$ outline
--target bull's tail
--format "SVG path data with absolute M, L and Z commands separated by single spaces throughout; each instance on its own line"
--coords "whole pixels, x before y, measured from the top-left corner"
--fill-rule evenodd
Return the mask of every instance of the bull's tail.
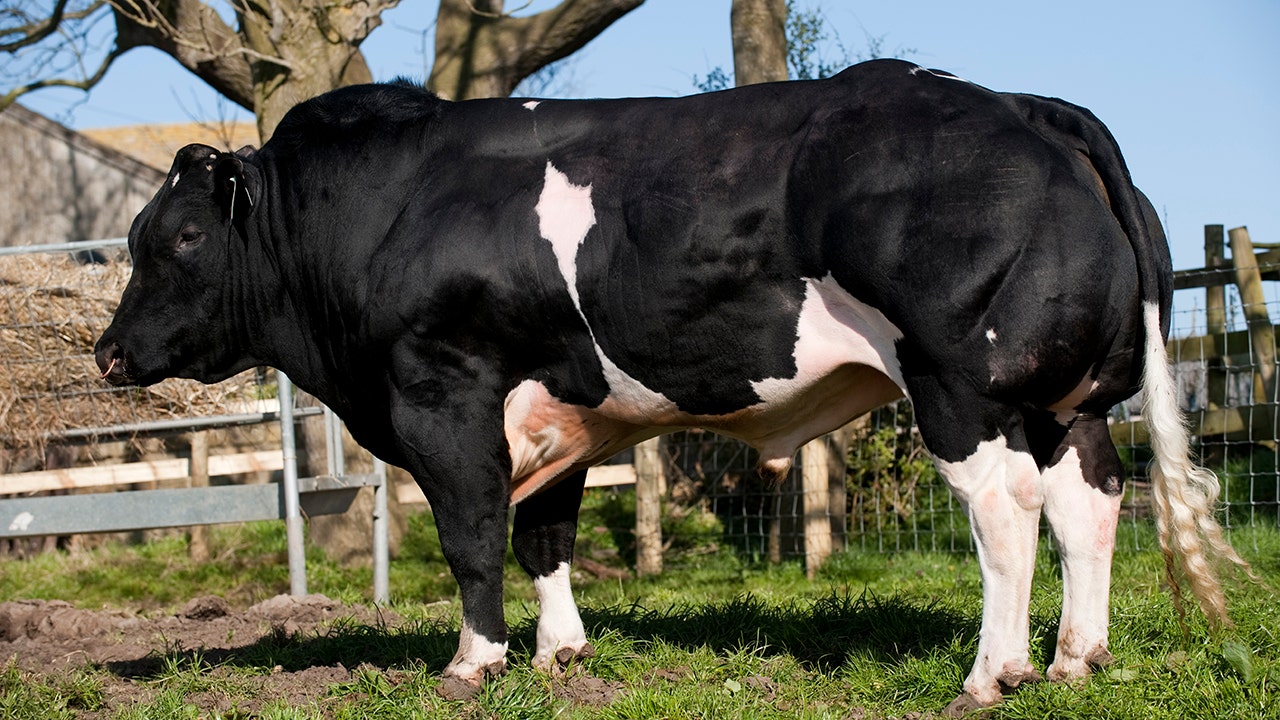
M 1229 624 L 1224 594 L 1217 574 L 1219 567 L 1234 564 L 1256 579 L 1248 565 L 1226 541 L 1214 514 L 1221 487 L 1215 474 L 1191 461 L 1189 446 L 1189 433 L 1177 401 L 1176 387 L 1164 344 L 1169 320 L 1161 314 L 1173 292 L 1166 268 L 1167 249 L 1160 246 L 1164 233 L 1153 233 L 1147 222 L 1158 222 L 1152 213 L 1147 216 L 1115 140 L 1103 124 L 1087 110 L 1056 99 L 1017 96 L 1031 123 L 1074 139 L 1067 142 L 1087 155 L 1105 188 L 1113 213 L 1131 242 L 1138 272 L 1144 336 L 1143 355 L 1144 418 L 1147 422 L 1154 459 L 1150 469 L 1155 503 L 1159 543 L 1165 559 L 1168 580 L 1180 613 L 1182 588 L 1184 581 L 1213 625 Z
M 1177 401 L 1176 386 L 1161 335 L 1158 304 L 1144 302 L 1145 347 L 1144 352 L 1144 392 L 1143 415 L 1148 427 L 1154 459 L 1149 470 L 1156 509 L 1156 518 L 1159 542 L 1165 561 L 1167 578 L 1181 613 L 1182 577 L 1212 625 L 1229 625 L 1225 598 L 1216 567 L 1224 562 L 1234 563 L 1256 580 L 1248 565 L 1227 542 L 1215 517 L 1215 509 L 1220 490 L 1218 479 L 1212 472 L 1195 464 L 1189 456 L 1189 434 Z

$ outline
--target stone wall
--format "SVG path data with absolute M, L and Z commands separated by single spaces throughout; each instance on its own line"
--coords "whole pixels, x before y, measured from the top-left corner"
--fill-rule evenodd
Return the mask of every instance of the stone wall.
M 7 180 L 0 184 L 0 246 L 42 244 L 126 236 L 134 216 L 145 206 L 164 179 L 166 173 L 91 140 L 51 120 L 15 104 L 0 113 L 0 164 Z

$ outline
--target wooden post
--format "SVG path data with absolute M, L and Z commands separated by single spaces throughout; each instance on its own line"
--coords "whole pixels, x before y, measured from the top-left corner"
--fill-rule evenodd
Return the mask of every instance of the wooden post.
M 661 457 L 660 438 L 653 438 L 635 446 L 636 496 L 636 566 L 637 576 L 661 574 L 663 563 L 662 552 L 663 542 L 661 526 L 661 490 L 665 485 L 665 471 Z
M 198 431 L 191 434 L 190 445 L 191 454 L 190 463 L 190 487 L 209 487 L 209 465 L 208 431 Z M 209 536 L 209 526 L 200 525 L 189 528 L 188 535 L 190 560 L 194 563 L 204 563 L 210 559 Z
M 828 514 L 831 530 L 833 551 L 843 550 L 847 543 L 847 530 L 848 517 L 847 513 L 848 491 L 846 482 L 848 445 L 851 435 L 851 424 L 826 436 L 828 452 Z
M 1225 336 L 1227 328 L 1226 303 L 1226 288 L 1222 285 L 1206 287 L 1206 335 L 1218 338 L 1225 344 Z M 1225 406 L 1226 400 L 1226 371 L 1224 357 L 1210 357 L 1206 359 L 1207 369 L 1207 401 L 1209 410 Z M 1224 226 L 1220 225 L 1206 225 L 1204 229 L 1205 243 L 1205 269 L 1211 270 L 1226 266 Z
M 804 544 L 806 575 L 812 580 L 817 570 L 831 553 L 832 537 L 828 508 L 829 462 L 829 452 L 826 436 L 813 439 L 801 449 L 801 471 L 803 490 Z
M 1253 439 L 1258 442 L 1275 442 L 1273 414 L 1275 399 L 1275 340 L 1274 329 L 1269 318 L 1259 269 L 1247 228 L 1242 226 L 1230 230 L 1228 234 L 1230 240 L 1237 282 L 1246 319 L 1255 366 L 1254 375 L 1255 411 L 1250 414 L 1253 425 L 1251 432 Z M 1259 413 L 1257 406 L 1262 406 Z

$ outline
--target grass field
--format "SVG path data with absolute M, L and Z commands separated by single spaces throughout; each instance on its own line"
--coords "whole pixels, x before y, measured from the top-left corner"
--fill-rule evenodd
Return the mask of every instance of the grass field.
M 961 554 L 837 554 L 811 583 L 797 563 L 764 566 L 715 548 L 706 526 L 691 527 L 668 556 L 668 571 L 654 579 L 582 578 L 575 583 L 589 633 L 599 653 L 567 684 L 530 670 L 536 614 L 531 585 L 512 561 L 508 567 L 507 614 L 512 627 L 510 672 L 470 701 L 445 701 L 436 691 L 439 673 L 454 652 L 460 617 L 455 587 L 440 556 L 429 516 L 416 516 L 390 577 L 397 623 L 340 622 L 320 632 L 274 635 L 238 652 L 209 659 L 196 652 L 161 651 L 146 687 L 145 700 L 111 702 L 112 669 L 96 664 L 65 673 L 44 673 L 0 657 L 0 717 L 7 718 L 390 718 L 833 718 L 926 717 L 954 698 L 973 660 L 980 614 L 981 582 L 974 557 Z M 1280 718 L 1280 601 L 1280 535 L 1273 528 L 1234 532 L 1233 540 L 1271 587 L 1237 583 L 1229 590 L 1235 627 L 1215 634 L 1194 614 L 1183 631 L 1168 593 L 1161 589 L 1162 562 L 1156 552 L 1120 552 L 1113 575 L 1111 648 L 1118 662 L 1082 684 L 1026 686 L 989 716 L 993 718 Z M 83 608 L 112 607 L 153 614 L 171 613 L 188 599 L 214 593 L 240 608 L 288 590 L 282 523 L 215 529 L 211 564 L 191 565 L 181 538 L 0 563 L 0 601 L 29 598 L 66 599 Z M 581 524 L 579 552 L 622 567 L 629 552 L 624 524 L 627 497 L 598 492 L 590 498 Z M 1032 606 L 1032 659 L 1042 670 L 1052 658 L 1062 589 L 1052 551 L 1041 551 Z M 339 665 L 355 669 L 323 688 L 323 699 L 302 703 L 253 697 L 255 678 Z M 353 605 L 367 603 L 371 572 L 339 568 L 313 550 L 309 565 L 310 590 Z

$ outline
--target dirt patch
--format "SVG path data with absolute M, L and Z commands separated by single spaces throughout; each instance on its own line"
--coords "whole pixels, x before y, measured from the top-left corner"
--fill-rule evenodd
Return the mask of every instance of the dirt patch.
M 359 607 L 347 607 L 318 594 L 301 597 L 279 596 L 237 612 L 222 598 L 210 596 L 193 599 L 175 614 L 155 616 L 112 610 L 84 610 L 62 601 L 20 601 L 0 603 L 0 664 L 12 662 L 24 671 L 47 677 L 66 676 L 83 667 L 106 668 L 109 678 L 103 688 L 103 702 L 100 710 L 80 714 L 86 718 L 109 717 L 117 709 L 152 702 L 158 690 L 149 681 L 168 662 L 200 662 L 209 688 L 220 688 L 219 679 L 228 680 L 239 690 L 234 697 L 221 689 L 195 690 L 185 700 L 206 712 L 226 714 L 232 711 L 252 715 L 268 703 L 283 701 L 292 706 L 325 706 L 339 700 L 330 696 L 332 686 L 352 681 L 353 673 L 341 665 L 304 667 L 287 670 L 278 666 L 266 675 L 246 675 L 218 665 L 218 660 L 266 639 L 316 635 L 337 621 L 393 625 L 402 622 L 396 616 Z
M 20 601 L 0 603 L 0 659 L 14 658 L 22 669 L 46 670 L 95 664 L 121 668 L 175 650 L 200 649 L 206 651 L 230 650 L 248 646 L 269 635 L 292 635 L 315 630 L 324 624 L 348 617 L 364 622 L 377 622 L 378 618 L 372 611 L 346 607 L 319 594 L 302 597 L 279 596 L 235 613 L 221 597 L 195 598 L 176 614 L 151 617 L 115 610 L 84 610 L 63 601 Z
M 622 682 L 606 680 L 581 673 L 573 673 L 569 677 L 556 681 L 553 687 L 553 692 L 556 698 L 569 701 L 575 704 L 602 707 L 609 704 L 623 691 L 625 686 Z
M 112 717 L 122 709 L 153 704 L 167 685 L 154 680 L 190 669 L 194 678 L 183 700 L 209 716 L 253 717 L 274 703 L 318 710 L 322 718 L 337 715 L 340 705 L 376 686 L 393 687 L 409 679 L 406 671 L 365 663 L 349 668 L 328 655 L 300 659 L 288 653 L 300 647 L 322 653 L 331 645 L 347 643 L 351 637 L 338 632 L 339 640 L 330 639 L 331 629 L 343 626 L 415 627 L 392 613 L 356 606 L 347 606 L 318 594 L 301 597 L 279 596 L 238 611 L 220 596 L 196 597 L 172 614 L 148 614 L 115 610 L 86 610 L 63 601 L 15 601 L 0 603 L 0 666 L 11 663 L 28 675 L 52 686 L 71 685 L 74 674 L 87 668 L 103 679 L 101 702 L 76 714 L 90 720 Z M 558 699 L 582 706 L 606 706 L 625 691 L 621 682 L 595 678 L 577 669 L 553 680 L 552 689 Z M 451 695 L 447 679 L 435 689 L 448 699 L 465 700 L 477 694 L 473 686 Z M 245 662 L 258 667 L 257 674 L 244 672 Z M 343 659 L 360 657 L 357 651 L 339 656 Z

